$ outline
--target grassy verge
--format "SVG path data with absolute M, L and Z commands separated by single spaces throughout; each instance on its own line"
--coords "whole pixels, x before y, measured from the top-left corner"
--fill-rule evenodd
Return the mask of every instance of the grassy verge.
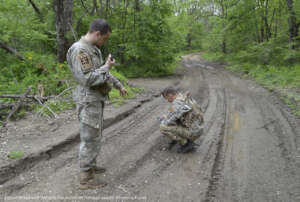
M 300 117 L 300 65 L 286 66 L 263 65 L 259 64 L 254 64 L 242 62 L 237 62 L 233 56 L 226 56 L 221 53 L 212 53 L 206 52 L 202 54 L 203 58 L 210 61 L 215 61 L 222 62 L 227 64 L 226 68 L 234 72 L 242 73 L 243 76 L 252 78 L 257 82 L 269 90 L 279 92 L 283 101 L 288 104 L 294 114 Z

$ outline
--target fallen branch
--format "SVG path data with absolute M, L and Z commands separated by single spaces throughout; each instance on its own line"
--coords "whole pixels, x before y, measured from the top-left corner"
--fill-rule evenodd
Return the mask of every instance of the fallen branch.
M 41 111 L 45 108 L 46 108 L 53 114 L 54 118 L 57 118 L 59 116 L 48 106 L 46 105 L 48 104 L 44 104 L 37 98 L 39 97 L 34 98 L 39 102 L 39 104 L 43 106 L 38 112 L 37 114 L 41 113 Z
M 7 123 L 10 119 L 13 114 L 18 111 L 24 100 L 31 90 L 32 88 L 31 86 L 28 88 L 27 89 L 23 95 L 22 97 L 21 95 L 19 102 L 17 103 L 16 104 L 13 108 L 11 112 L 9 114 L 6 120 L 3 124 L 3 127 L 5 127 Z
M 8 94 L 3 94 L 5 95 L 0 95 L 0 98 L 9 98 L 18 99 L 22 97 L 23 95 Z M 50 96 L 48 97 L 40 97 L 40 99 L 45 100 L 47 100 L 56 96 Z M 31 95 L 27 95 L 26 98 L 36 99 L 34 98 L 37 96 Z
M 61 92 L 61 93 L 54 97 L 54 99 L 57 99 L 58 98 L 66 92 L 74 88 L 75 87 L 70 87 L 66 89 Z
M 15 103 L 10 103 L 8 104 L 1 104 L 0 106 L 0 110 L 5 109 L 9 108 L 8 109 L 14 108 L 13 107 L 17 104 Z M 30 106 L 28 103 L 25 103 L 23 104 L 22 102 L 22 106 L 27 106 L 25 107 Z
M 11 108 L 16 105 L 14 104 L 1 104 L 0 106 L 0 110 L 8 108 Z

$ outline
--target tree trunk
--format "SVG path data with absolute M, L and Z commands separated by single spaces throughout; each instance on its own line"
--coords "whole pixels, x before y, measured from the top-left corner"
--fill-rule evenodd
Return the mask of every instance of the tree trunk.
M 56 22 L 57 42 L 57 57 L 59 62 L 62 63 L 66 60 L 66 54 L 69 47 L 69 43 L 67 38 L 66 37 L 66 33 L 71 30 L 70 29 L 70 25 L 72 25 L 72 16 L 73 0 L 54 0 L 53 2 L 53 6 L 56 18 Z
M 227 18 L 227 7 L 224 2 L 223 0 L 219 3 L 221 3 L 221 9 L 223 21 L 222 26 L 223 30 L 225 30 L 223 34 L 222 45 L 221 44 L 222 48 L 222 51 L 225 55 L 227 52 L 227 48 L 226 37 L 226 33 L 227 31 L 225 29 L 226 26 L 225 21 Z
M 187 36 L 187 49 L 191 49 L 192 47 L 192 37 L 190 33 L 188 33 Z
M 98 12 L 98 7 L 97 0 L 93 0 L 93 7 L 94 5 L 93 13 L 92 14 L 96 13 L 96 15 L 99 11 Z
M 105 13 L 106 19 L 107 19 L 109 15 L 110 1 L 111 0 L 106 0 L 106 15 Z
M 293 0 L 286 0 L 288 8 L 289 14 L 289 20 L 288 18 L 289 26 L 289 39 L 291 44 L 292 42 L 292 49 L 296 49 L 297 47 L 297 45 L 295 43 L 298 37 L 299 33 L 299 29 L 300 23 L 297 23 L 296 20 L 296 15 L 293 6 Z
M 99 17 L 101 18 L 103 15 L 103 9 L 104 11 L 103 7 L 104 9 L 103 4 L 103 0 L 99 0 L 100 8 L 98 14 Z
M 264 42 L 265 38 L 265 33 L 264 24 L 264 20 L 262 19 L 260 30 L 261 36 L 260 40 L 262 41 L 260 42 Z
M 275 27 L 274 30 L 275 28 L 274 32 L 274 36 L 276 39 L 278 34 L 279 20 L 281 16 L 281 9 L 279 6 L 278 11 L 277 13 L 279 14 L 277 14 Z
M 140 7 L 139 0 L 135 0 L 134 11 L 134 27 L 133 25 L 134 29 L 135 32 L 136 29 L 136 25 L 137 19 L 136 14 L 140 11 Z
M 270 26 L 268 21 L 269 9 L 269 0 L 267 0 L 265 3 L 265 10 L 264 14 L 263 19 L 265 26 L 265 32 L 267 41 L 269 41 L 269 40 L 271 37 L 271 33 Z

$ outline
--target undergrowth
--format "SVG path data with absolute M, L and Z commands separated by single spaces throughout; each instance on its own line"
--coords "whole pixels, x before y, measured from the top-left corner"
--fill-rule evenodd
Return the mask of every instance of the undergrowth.
M 269 90 L 279 92 L 282 96 L 282 100 L 290 107 L 292 112 L 296 115 L 300 117 L 300 64 L 296 64 L 288 66 L 282 65 L 264 64 L 254 64 L 246 61 L 242 62 L 239 55 L 231 55 L 227 56 L 221 53 L 214 53 L 206 52 L 202 53 L 202 57 L 207 60 L 212 61 L 217 61 L 225 63 L 227 65 L 226 68 L 234 72 L 238 72 L 243 74 L 243 76 L 252 78 L 258 83 L 262 85 Z

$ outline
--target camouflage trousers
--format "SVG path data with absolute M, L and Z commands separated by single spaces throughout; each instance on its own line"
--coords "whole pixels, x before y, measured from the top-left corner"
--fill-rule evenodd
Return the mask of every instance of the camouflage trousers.
M 91 102 L 93 103 L 88 103 L 84 105 L 80 104 L 77 105 L 77 110 L 78 116 L 80 123 L 80 138 L 79 159 L 80 171 L 85 171 L 90 169 L 96 167 L 96 160 L 101 148 L 101 142 L 103 126 L 103 120 L 104 102 Z
M 194 141 L 200 137 L 202 133 L 203 129 L 202 128 L 198 130 L 192 130 L 188 128 L 178 125 L 167 126 L 163 124 L 161 124 L 160 127 L 160 132 L 165 135 L 169 137 L 171 139 L 176 141 L 182 145 L 186 144 L 188 139 L 189 140 Z

